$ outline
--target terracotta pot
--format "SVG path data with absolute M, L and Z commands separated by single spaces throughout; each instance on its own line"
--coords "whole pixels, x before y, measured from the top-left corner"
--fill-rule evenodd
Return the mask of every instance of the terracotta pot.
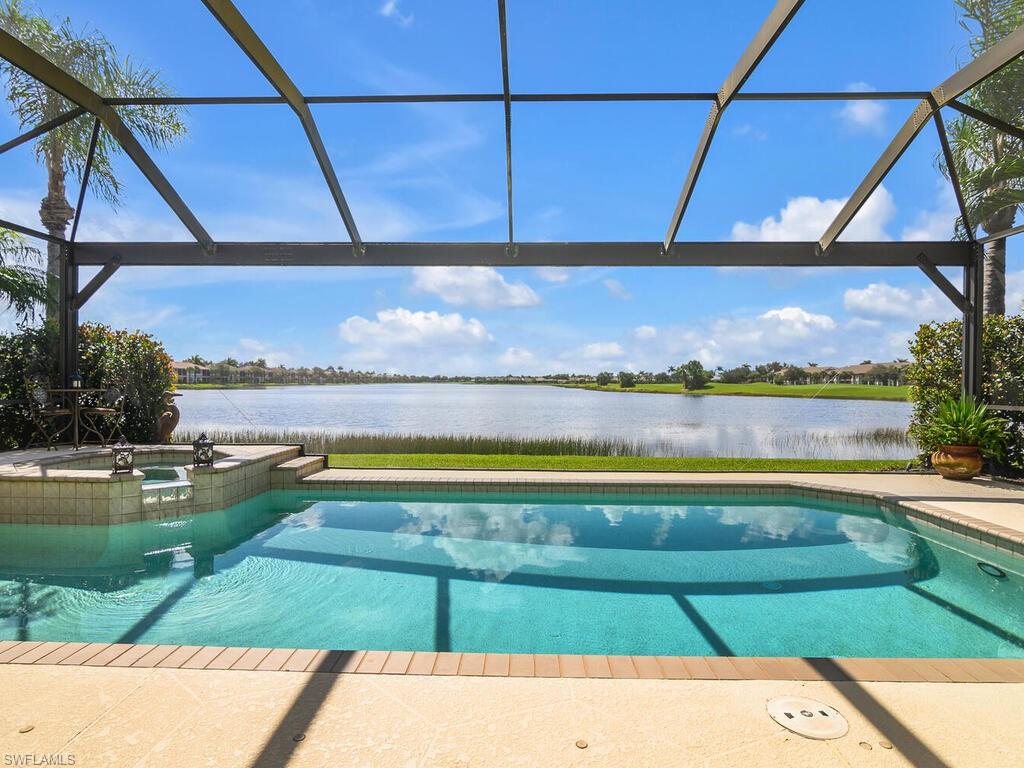
M 943 478 L 954 480 L 971 480 L 981 472 L 983 460 L 976 446 L 948 445 L 940 445 L 931 456 L 932 465 Z

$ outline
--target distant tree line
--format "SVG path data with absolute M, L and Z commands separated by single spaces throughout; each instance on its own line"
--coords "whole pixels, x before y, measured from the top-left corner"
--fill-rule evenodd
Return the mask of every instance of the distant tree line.
M 215 362 L 194 354 L 182 362 L 202 367 L 204 374 L 192 380 L 213 383 L 341 384 L 443 382 L 482 383 L 595 383 L 602 387 L 616 384 L 625 390 L 644 384 L 680 384 L 688 391 L 701 390 L 713 381 L 726 384 L 771 383 L 779 385 L 840 383 L 898 385 L 905 383 L 906 359 L 877 364 L 867 359 L 858 364 L 838 367 L 808 363 L 805 367 L 777 361 L 754 365 L 744 364 L 731 368 L 706 369 L 699 360 L 694 359 L 659 372 L 623 370 L 617 373 L 604 371 L 595 375 L 564 372 L 541 375 L 464 376 L 456 375 L 421 375 L 349 369 L 342 366 L 306 367 L 269 366 L 265 358 L 241 361 L 231 356 Z
M 804 366 L 777 361 L 754 365 L 746 363 L 732 368 L 719 367 L 708 371 L 699 360 L 693 360 L 657 373 L 646 371 L 621 371 L 617 374 L 607 371 L 599 373 L 594 380 L 599 386 L 608 386 L 616 382 L 623 389 L 635 388 L 639 384 L 682 384 L 684 389 L 692 391 L 703 389 L 712 381 L 725 384 L 771 383 L 779 385 L 841 383 L 868 384 L 892 386 L 905 384 L 908 361 L 902 359 L 891 362 L 873 363 L 870 359 L 848 366 L 824 366 L 811 362 Z
M 464 375 L 423 375 L 351 369 L 343 366 L 311 366 L 289 367 L 284 365 L 270 366 L 264 357 L 244 361 L 230 356 L 216 362 L 195 354 L 175 364 L 189 363 L 204 369 L 204 375 L 193 380 L 211 383 L 337 384 L 453 382 L 469 383 L 593 383 L 596 376 L 564 372 L 542 375 L 468 376 Z
M 607 386 L 614 382 L 624 389 L 633 388 L 640 384 L 665 384 L 680 383 L 688 390 L 698 390 L 703 388 L 715 377 L 715 372 L 706 370 L 701 362 L 697 360 L 693 360 L 677 366 L 670 366 L 666 371 L 655 373 L 647 371 L 634 372 L 630 371 L 620 371 L 617 375 L 610 372 L 601 372 L 595 378 L 595 382 L 601 386 Z

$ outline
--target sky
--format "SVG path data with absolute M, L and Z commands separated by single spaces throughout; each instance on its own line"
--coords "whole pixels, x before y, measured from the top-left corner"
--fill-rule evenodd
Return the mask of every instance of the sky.
M 709 367 L 773 360 L 834 364 L 908 357 L 907 343 L 918 323 L 954 317 L 953 307 L 917 269 L 533 268 L 136 268 L 122 268 L 82 310 L 82 319 L 144 330 L 161 339 L 174 357 L 265 359 L 271 364 L 325 366 L 417 373 L 482 374 L 660 370 L 696 357 Z M 517 240 L 662 240 L 707 114 L 708 103 L 515 104 L 513 108 L 514 211 Z M 503 241 L 506 236 L 504 127 L 501 103 L 478 104 L 318 105 L 311 107 L 361 233 L 366 241 Z M 817 240 L 916 104 L 910 101 L 735 102 L 726 110 L 677 239 L 681 241 Z M 672 0 L 507 0 L 512 91 L 716 91 L 771 8 L 772 0 L 734 0 L 727 4 Z M 238 7 L 306 95 L 501 91 L 496 2 L 480 0 L 236 0 Z M 179 144 L 151 155 L 215 240 L 340 241 L 348 238 L 298 120 L 286 106 L 193 106 L 184 116 L 190 130 Z M 929 90 L 970 59 L 952 0 L 864 0 L 854 3 L 807 2 L 745 86 L 746 90 Z M 275 95 L 270 86 L 199 1 L 114 3 L 107 0 L 39 0 L 43 12 L 102 30 L 122 54 L 158 71 L 180 96 Z M 949 239 L 956 214 L 952 190 L 936 169 L 937 136 L 925 129 L 844 234 L 846 240 Z M 189 240 L 188 233 L 128 160 L 115 164 L 126 190 L 118 209 L 87 195 L 79 240 Z M 0 156 L 0 217 L 36 227 L 46 174 L 27 145 Z M 1024 302 L 1024 237 L 1010 240 L 1008 307 Z M 0 112 L 0 137 L 21 132 L 5 106 Z M 13 327 L 11 314 L 0 313 L 0 329 Z

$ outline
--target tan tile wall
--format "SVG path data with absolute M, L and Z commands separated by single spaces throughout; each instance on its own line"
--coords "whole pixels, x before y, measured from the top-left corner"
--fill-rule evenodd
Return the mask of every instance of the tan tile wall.
M 143 489 L 141 472 L 136 471 L 131 475 L 110 475 L 108 457 L 92 457 L 60 463 L 56 472 L 28 478 L 0 477 L 0 524 L 112 525 L 143 520 L 168 519 L 228 507 L 271 489 L 271 471 L 276 465 L 297 456 L 298 448 L 285 448 L 276 453 L 256 459 L 229 457 L 209 468 L 188 469 L 191 485 L 178 483 Z M 146 460 L 190 460 L 191 454 L 180 450 L 148 451 L 138 455 Z
M 140 519 L 142 474 L 83 478 L 69 477 L 56 477 L 25 479 L 0 479 L 0 523 L 55 524 L 71 524 L 86 525 L 125 522 Z

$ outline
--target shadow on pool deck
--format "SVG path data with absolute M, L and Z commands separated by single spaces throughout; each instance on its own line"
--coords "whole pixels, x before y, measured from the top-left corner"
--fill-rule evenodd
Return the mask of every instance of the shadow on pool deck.
M 953 768 L 950 764 L 937 755 L 918 735 L 868 691 L 866 687 L 848 679 L 845 672 L 831 659 L 807 659 L 805 660 L 828 680 L 833 680 L 832 687 L 843 697 L 887 739 L 899 753 L 918 768 Z M 289 764 L 293 755 L 341 676 L 332 674 L 313 674 L 295 697 L 287 712 L 282 716 L 250 765 L 254 768 L 283 768 Z M 607 683 L 622 686 L 622 697 L 629 697 L 628 688 L 632 681 L 616 680 Z M 342 652 L 342 663 L 352 656 L 350 652 Z M 730 681 L 718 681 L 718 685 L 730 685 Z M 496 682 L 493 678 L 487 678 L 489 684 Z M 663 681 L 667 685 L 672 685 L 672 681 Z
M 259 754 L 251 764 L 252 768 L 280 768 L 287 765 L 296 749 L 335 685 L 342 676 L 333 674 L 312 674 L 306 683 L 298 693 L 290 707 L 264 742 Z M 352 657 L 353 651 L 342 651 L 339 657 L 343 663 Z
M 804 659 L 811 666 L 827 680 L 844 680 L 840 682 L 832 682 L 833 687 L 842 695 L 888 739 L 895 749 L 904 755 L 916 768 L 953 768 L 943 760 L 892 712 L 884 706 L 860 683 L 844 678 L 845 674 L 833 659 Z

